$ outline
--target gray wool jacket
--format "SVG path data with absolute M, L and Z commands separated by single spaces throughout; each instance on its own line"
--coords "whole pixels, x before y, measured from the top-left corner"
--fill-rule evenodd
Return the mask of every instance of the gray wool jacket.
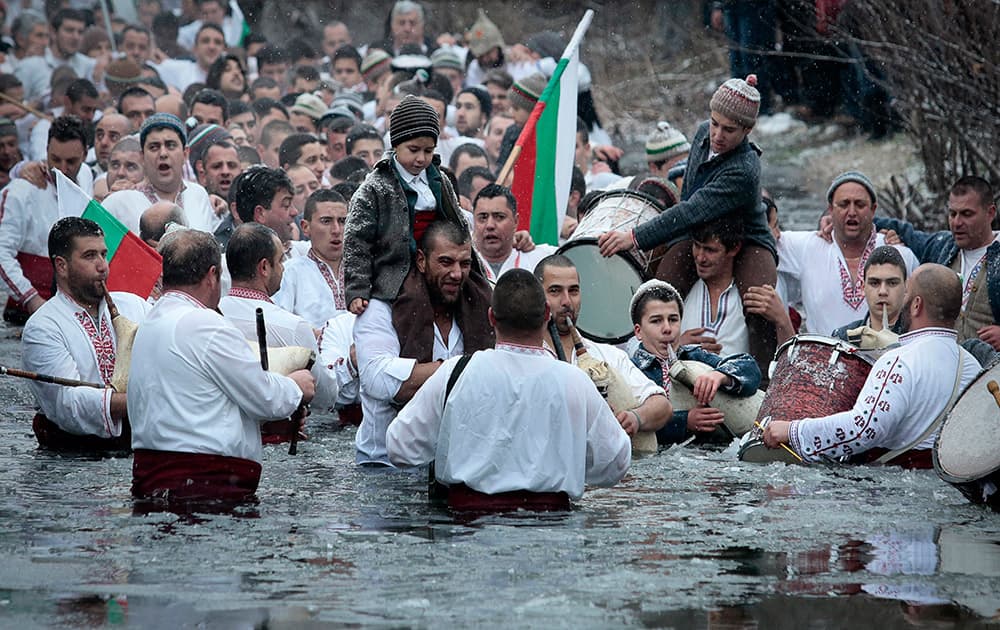
M 394 152 L 390 151 L 376 164 L 350 200 L 344 239 L 345 298 L 348 306 L 354 298 L 379 299 L 390 303 L 395 300 L 408 272 L 416 250 L 416 244 L 413 238 L 413 209 L 417 194 L 400 180 L 393 163 Z M 428 182 L 437 199 L 439 216 L 467 225 L 459 210 L 457 198 L 448 178 L 443 176 L 438 168 L 440 157 L 435 155 L 431 166 L 427 168 Z
M 768 249 L 777 261 L 776 244 L 767 224 L 766 212 L 761 204 L 759 148 L 746 139 L 733 150 L 710 160 L 709 122 L 703 122 L 694 136 L 685 174 L 680 202 L 649 221 L 636 227 L 634 233 L 638 246 L 645 252 L 663 244 L 670 246 L 690 237 L 690 231 L 697 226 L 728 215 L 736 215 L 742 219 L 745 239 Z

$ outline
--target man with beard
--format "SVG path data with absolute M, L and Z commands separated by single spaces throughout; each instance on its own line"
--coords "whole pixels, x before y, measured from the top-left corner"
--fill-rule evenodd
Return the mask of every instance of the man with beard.
M 4 314 L 4 320 L 21 324 L 52 295 L 53 271 L 48 249 L 48 231 L 60 216 L 52 170 L 58 170 L 74 182 L 83 164 L 86 151 L 86 133 L 83 122 L 75 116 L 65 116 L 54 119 L 49 134 L 48 155 L 44 186 L 40 188 L 24 179 L 15 179 L 4 190 L 0 202 L 0 274 L 9 297 Z
M 356 434 L 356 462 L 361 465 L 390 466 L 386 446 L 386 432 L 399 407 L 411 399 L 419 388 L 441 365 L 441 361 L 487 347 L 483 344 L 466 344 L 465 338 L 486 338 L 474 327 L 489 323 L 464 321 L 461 302 L 469 297 L 466 291 L 473 262 L 471 239 L 464 226 L 445 219 L 433 222 L 426 228 L 416 254 L 415 268 L 419 277 L 425 284 L 433 317 L 432 331 L 411 329 L 404 332 L 399 328 L 406 323 L 400 321 L 392 304 L 382 300 L 371 300 L 356 322 L 354 332 L 361 383 L 362 423 Z M 418 354 L 426 358 L 412 358 Z
M 38 309 L 25 326 L 22 338 L 23 364 L 27 370 L 58 377 L 99 384 L 105 387 L 67 386 L 31 381 L 31 387 L 40 411 L 33 420 L 33 429 L 41 446 L 58 450 L 126 450 L 130 448 L 125 392 L 116 392 L 111 385 L 118 343 L 104 295 L 104 283 L 108 274 L 107 250 L 102 229 L 93 221 L 77 217 L 66 217 L 56 222 L 48 234 L 48 250 L 54 269 L 56 284 L 56 294 Z M 146 302 L 132 294 L 114 292 L 113 299 L 122 315 L 134 322 L 141 322 L 146 312 Z
M 764 441 L 771 449 L 787 443 L 807 462 L 820 462 L 830 459 L 846 460 L 852 463 L 881 462 L 911 468 L 930 468 L 936 422 L 966 385 L 976 377 L 980 368 L 978 361 L 957 343 L 955 324 L 961 310 L 962 286 L 956 274 L 943 265 L 928 263 L 920 266 L 908 279 L 901 316 L 904 333 L 899 339 L 900 347 L 887 352 L 874 364 L 853 409 L 820 418 L 805 418 L 791 422 L 771 421 L 764 429 Z
M 5 186 L 11 181 L 9 172 L 16 164 L 22 160 L 22 157 L 18 142 L 18 133 L 17 128 L 14 122 L 7 118 L 0 118 L 0 187 Z
M 609 345 L 596 343 L 584 338 L 583 344 L 587 354 L 600 361 L 604 361 L 625 380 L 639 406 L 631 410 L 618 412 L 615 417 L 627 433 L 632 436 L 639 431 L 654 431 L 662 427 L 672 415 L 672 407 L 665 391 L 650 380 L 633 363 L 624 351 Z M 556 254 L 543 259 L 535 266 L 534 273 L 543 286 L 551 315 L 558 330 L 562 353 L 572 365 L 577 365 L 578 357 L 572 334 L 572 323 L 577 320 L 582 300 L 579 275 L 572 261 L 563 255 Z
M 172 201 L 183 209 L 188 225 L 194 229 L 211 232 L 217 227 L 221 220 L 213 209 L 206 190 L 200 184 L 183 181 L 183 173 L 187 136 L 183 125 L 177 117 L 170 114 L 158 113 L 146 119 L 140 131 L 140 144 L 146 182 L 136 190 L 123 190 L 109 195 L 103 202 L 104 207 L 134 233 L 139 233 L 139 219 L 143 211 L 157 201 Z

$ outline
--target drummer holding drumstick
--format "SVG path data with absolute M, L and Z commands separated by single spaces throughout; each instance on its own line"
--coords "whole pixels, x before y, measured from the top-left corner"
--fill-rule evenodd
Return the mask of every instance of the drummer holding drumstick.
M 685 295 L 697 279 L 691 252 L 690 231 L 697 226 L 722 217 L 732 216 L 742 223 L 745 242 L 735 262 L 735 283 L 742 298 L 750 287 L 777 284 L 777 258 L 775 241 L 761 207 L 759 148 L 747 139 L 756 122 L 760 101 L 755 74 L 745 79 L 729 79 L 715 92 L 710 103 L 710 121 L 703 123 L 695 134 L 683 183 L 681 202 L 656 217 L 628 232 L 614 231 L 602 234 L 598 241 L 604 257 L 635 248 L 647 251 L 666 244 L 667 251 L 655 274 L 659 278 L 670 282 Z M 764 375 L 776 348 L 775 325 L 761 315 L 745 311 L 750 350 Z
M 956 396 L 979 372 L 979 362 L 957 343 L 955 324 L 961 310 L 962 287 L 957 275 L 945 266 L 929 263 L 920 266 L 908 279 L 901 316 L 905 333 L 899 338 L 900 346 L 885 353 L 873 366 L 852 409 L 820 418 L 768 422 L 763 433 L 764 443 L 772 449 L 786 443 L 807 461 L 820 462 L 829 459 L 846 459 L 853 463 L 868 463 L 889 452 L 906 451 L 885 462 L 915 468 L 930 468 L 935 420 L 942 416 Z

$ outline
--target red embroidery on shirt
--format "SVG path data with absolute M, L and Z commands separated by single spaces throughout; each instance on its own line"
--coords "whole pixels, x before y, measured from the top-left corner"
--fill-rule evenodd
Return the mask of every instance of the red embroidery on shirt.
M 93 320 L 86 311 L 76 311 L 74 315 L 89 338 L 94 349 L 102 379 L 106 385 L 110 385 L 114 370 L 116 355 L 114 341 L 107 319 L 101 318 L 99 331 Z
M 319 270 L 334 296 L 335 307 L 339 310 L 346 310 L 346 303 L 343 286 L 344 286 L 344 265 L 340 264 L 337 275 L 335 279 L 329 266 L 315 255 L 311 248 L 306 256 L 315 262 Z
M 864 268 L 867 261 L 872 252 L 875 248 L 876 238 L 876 232 L 873 230 L 860 259 L 856 273 L 855 279 L 852 281 L 849 273 L 842 259 L 838 259 L 838 263 L 842 286 L 842 291 L 844 300 L 852 309 L 857 310 L 861 304 L 865 302 L 864 287 Z
M 259 300 L 265 301 L 269 303 L 274 303 L 266 293 L 253 289 L 242 287 L 231 287 L 228 294 L 230 296 L 239 298 Z

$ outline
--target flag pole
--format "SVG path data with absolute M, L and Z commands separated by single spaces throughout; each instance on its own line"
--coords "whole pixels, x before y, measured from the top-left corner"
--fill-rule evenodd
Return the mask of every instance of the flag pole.
M 588 9 L 576 28 L 560 59 L 571 57 L 579 46 L 594 17 L 594 10 Z M 503 185 L 514 167 L 521 153 L 522 140 L 534 130 L 526 124 L 519 135 L 512 150 L 497 179 L 497 183 Z M 546 91 L 553 85 L 554 73 L 546 87 Z

